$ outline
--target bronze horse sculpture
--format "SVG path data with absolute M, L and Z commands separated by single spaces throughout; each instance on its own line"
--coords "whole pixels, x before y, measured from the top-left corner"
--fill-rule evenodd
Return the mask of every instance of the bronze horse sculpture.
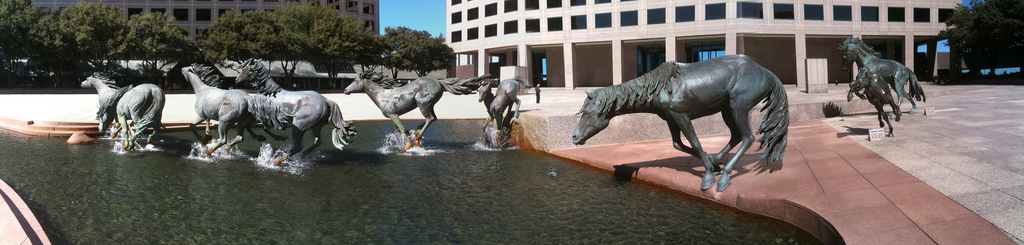
M 350 143 L 352 137 L 356 135 L 355 129 L 351 122 L 344 121 L 340 108 L 337 104 L 314 91 L 289 91 L 282 88 L 271 78 L 269 68 L 263 65 L 261 60 L 255 59 L 249 59 L 241 65 L 241 70 L 235 82 L 249 82 L 261 95 L 270 100 L 270 104 L 265 104 L 279 109 L 270 110 L 265 117 L 272 118 L 286 117 L 291 120 L 286 125 L 291 125 L 293 145 L 291 150 L 283 156 L 275 160 L 274 164 L 279 164 L 285 159 L 298 154 L 304 155 L 321 145 L 321 128 L 329 123 L 335 128 L 331 131 L 333 145 L 340 150 Z M 302 140 L 305 132 L 310 132 L 314 139 L 312 145 L 302 148 Z M 273 125 L 282 129 L 285 125 Z
M 886 81 L 879 76 L 865 69 L 860 71 L 858 77 L 855 81 L 850 83 L 850 89 L 847 97 L 848 101 L 852 100 L 854 93 L 863 99 L 867 99 L 876 108 L 880 127 L 885 127 L 888 123 L 889 132 L 888 137 L 894 137 L 893 128 L 888 116 L 885 116 L 883 106 L 887 104 L 891 106 L 895 121 L 899 122 L 901 117 L 901 111 L 898 104 L 894 101 L 892 93 Z M 864 91 L 863 95 L 860 91 Z
M 856 37 L 849 37 L 839 48 L 843 52 L 844 66 L 844 70 L 848 70 L 854 61 L 862 70 L 868 70 L 870 74 L 875 74 L 888 83 L 896 92 L 898 96 L 897 105 L 901 105 L 904 99 L 910 101 L 912 107 L 909 113 L 914 115 L 917 106 L 914 100 L 926 102 L 926 96 L 914 72 L 902 64 L 896 61 L 880 58 L 881 54 L 874 50 L 860 39 Z M 858 72 L 858 76 L 854 80 L 863 80 L 868 79 L 861 76 L 868 73 Z M 904 88 L 909 84 L 909 95 Z M 863 96 L 858 94 L 858 98 Z
M 759 159 L 769 158 L 773 162 L 782 158 L 786 150 L 789 119 L 788 100 L 782 84 L 774 74 L 745 56 L 729 55 L 690 64 L 666 62 L 648 73 L 625 83 L 590 91 L 579 113 L 581 117 L 572 135 L 573 144 L 582 145 L 588 139 L 607 127 L 612 117 L 632 113 L 654 113 L 667 122 L 675 148 L 701 159 L 705 168 L 701 189 L 706 190 L 713 186 L 718 166 L 731 150 L 739 144 L 738 152 L 723 165 L 717 191 L 724 191 L 731 182 L 730 173 L 738 160 L 747 150 L 754 140 L 749 123 L 749 111 L 762 101 L 767 102 L 761 110 L 767 112 L 757 132 L 764 135 L 758 140 L 761 144 L 758 150 L 765 149 Z M 718 155 L 710 155 L 704 151 L 698 139 L 691 121 L 698 118 L 714 114 L 720 112 L 732 135 L 730 141 Z M 687 146 L 681 142 L 680 131 L 691 144 Z
M 520 86 L 530 87 L 524 79 L 520 77 L 514 77 L 516 78 L 503 80 L 496 84 L 491 81 L 485 81 L 481 83 L 477 92 L 479 96 L 478 102 L 483 102 L 488 113 L 488 117 L 484 123 L 484 128 L 493 120 L 499 135 L 499 140 L 498 145 L 502 145 L 507 144 L 511 131 L 512 123 L 519 124 L 519 110 L 521 103 L 517 96 Z M 491 92 L 492 86 L 497 88 L 497 94 Z M 512 106 L 513 102 L 515 104 L 514 115 Z
M 478 87 L 481 80 L 486 79 L 489 75 L 467 79 L 445 79 L 440 81 L 429 77 L 422 77 L 407 84 L 396 88 L 387 88 L 377 83 L 384 81 L 383 74 L 375 72 L 364 72 L 351 84 L 345 88 L 345 94 L 350 94 L 354 92 L 365 92 L 374 103 L 381 111 L 384 116 L 390 118 L 397 127 L 398 131 L 404 135 L 406 131 L 399 117 L 417 107 L 425 118 L 425 122 L 410 132 L 412 140 L 406 140 L 406 146 L 400 151 L 406 151 L 414 146 L 420 146 L 423 133 L 437 118 L 434 111 L 434 107 L 445 91 L 458 95 L 470 94 Z
M 258 109 L 281 110 L 272 106 L 260 106 L 268 103 L 269 99 L 257 96 L 249 96 L 246 92 L 236 89 L 221 89 L 221 76 L 214 73 L 214 67 L 197 64 L 182 68 L 182 74 L 191 85 L 196 96 L 195 107 L 197 118 L 189 127 L 199 141 L 207 141 L 210 137 L 210 119 L 219 121 L 218 132 L 218 138 L 211 147 L 204 152 L 209 156 L 220 147 L 224 146 L 226 151 L 236 144 L 241 143 L 244 139 L 244 130 L 248 130 L 258 141 L 265 141 L 264 137 L 253 132 L 250 126 L 256 121 L 253 111 L 262 112 Z M 282 121 L 287 121 L 287 117 L 278 118 L 279 114 L 269 113 L 257 113 L 265 126 L 271 126 L 281 127 Z M 196 129 L 197 124 L 206 122 L 206 136 L 200 136 Z M 228 130 L 233 126 L 237 128 L 237 135 L 232 141 L 227 141 Z M 277 140 L 281 140 L 285 138 L 273 134 L 264 127 L 264 132 Z
M 99 98 L 99 110 L 96 117 L 100 122 L 99 129 L 101 133 L 106 131 L 106 127 L 116 118 L 117 122 L 117 129 L 112 133 L 111 138 L 120 131 L 124 140 L 123 149 L 132 150 L 138 137 L 148 128 L 153 128 L 147 139 L 147 144 L 151 143 L 153 138 L 163 126 L 161 122 L 165 99 L 163 92 L 158 86 L 151 84 L 144 84 L 133 86 L 120 87 L 111 79 L 102 73 L 95 73 L 80 84 L 84 88 L 96 88 Z M 130 118 L 131 123 L 127 122 Z

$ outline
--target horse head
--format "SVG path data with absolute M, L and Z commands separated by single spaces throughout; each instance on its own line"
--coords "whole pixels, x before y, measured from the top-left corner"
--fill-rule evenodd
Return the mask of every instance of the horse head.
M 838 48 L 841 50 L 843 61 L 843 67 L 844 71 L 849 71 L 851 66 L 855 62 L 858 57 L 855 53 L 856 46 L 852 44 L 845 43 Z
M 255 78 L 259 77 L 264 72 L 265 68 L 262 63 L 261 59 L 251 58 L 241 64 L 239 68 L 239 73 L 236 79 L 236 83 L 249 82 L 253 83 L 257 82 Z
M 345 89 L 344 94 L 350 94 L 354 92 L 359 92 L 364 91 L 366 82 L 371 82 L 383 80 L 384 76 L 381 73 L 369 71 L 371 72 L 364 72 L 358 77 L 348 86 Z
M 595 91 L 593 92 L 587 92 L 587 97 L 581 109 L 576 115 L 580 115 L 580 119 L 572 135 L 573 144 L 582 145 L 590 138 L 607 127 L 610 119 L 615 115 L 607 110 L 611 107 L 607 105 L 612 98 L 605 98 L 608 96 L 613 96 Z
M 477 91 L 479 98 L 478 97 L 478 102 L 484 102 L 488 97 L 492 97 L 493 95 L 491 92 L 491 81 L 489 80 L 485 80 L 480 83 L 478 88 Z

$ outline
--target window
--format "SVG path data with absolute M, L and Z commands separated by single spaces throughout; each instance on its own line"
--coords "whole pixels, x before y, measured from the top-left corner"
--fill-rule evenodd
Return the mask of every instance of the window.
M 587 0 L 570 0 L 570 6 L 583 6 L 587 4 Z
M 578 30 L 587 29 L 587 20 L 586 15 L 574 15 L 576 16 L 571 16 L 571 21 L 570 26 L 572 30 Z
M 539 0 L 525 0 L 525 4 L 524 8 L 527 10 L 535 10 L 539 9 Z
M 363 13 L 365 14 L 374 15 L 375 13 L 374 6 L 373 4 L 363 3 Z
M 451 4 L 452 6 L 462 3 L 462 0 L 451 0 Z
M 512 20 L 514 21 L 508 21 L 504 23 L 504 34 L 513 34 L 518 33 L 518 21 Z
M 953 15 L 954 11 L 953 9 L 941 9 L 941 7 L 938 11 L 938 21 L 943 23 L 945 22 Z
M 144 9 L 140 8 L 128 8 L 127 13 L 129 18 L 132 16 L 143 13 Z
M 358 2 L 356 1 L 350 0 L 346 2 L 346 11 L 349 12 L 358 12 Z
M 725 19 L 725 10 L 726 8 L 725 3 L 718 3 L 716 4 L 709 4 L 705 5 L 705 20 L 716 20 Z
M 485 31 L 485 37 L 492 37 L 497 35 L 497 24 L 491 24 L 493 25 L 488 25 L 484 27 Z
M 725 55 L 725 43 L 720 41 L 715 42 L 710 42 L 688 43 L 685 45 L 686 53 L 687 53 L 686 62 L 693 63 Z
M 655 24 L 663 24 L 666 22 L 665 13 L 665 9 L 663 8 L 659 8 L 657 9 L 648 9 L 647 14 L 647 23 L 648 25 Z
M 609 3 L 612 1 L 610 0 L 595 0 L 595 4 L 600 4 Z
M 462 21 L 462 13 L 460 12 L 455 12 L 451 14 L 451 22 L 452 24 L 461 23 Z
M 834 6 L 833 7 L 833 20 L 838 21 L 852 21 L 852 7 L 847 5 L 836 5 Z
M 538 19 L 529 19 L 525 20 L 525 28 L 527 33 L 533 33 L 540 32 L 540 20 Z
M 868 22 L 878 22 L 879 20 L 878 7 L 874 6 L 862 6 L 861 9 L 861 21 Z
M 478 28 L 476 28 L 475 27 L 467 30 L 467 40 L 473 40 L 478 39 Z
M 547 31 L 562 31 L 563 29 L 562 17 L 552 17 L 548 19 Z
M 675 22 L 691 22 L 695 20 L 695 6 L 690 5 L 692 6 L 680 6 L 676 7 L 676 11 Z
M 747 2 L 737 2 L 737 17 L 740 18 L 759 19 L 763 19 L 763 3 Z
M 211 21 L 211 15 L 212 17 L 211 9 L 196 9 L 195 18 L 196 21 Z
M 364 21 L 364 28 L 371 30 L 371 31 L 376 30 L 375 26 L 375 22 L 373 21 Z
M 793 4 L 776 3 L 773 4 L 774 14 L 774 19 L 789 20 L 793 20 L 795 17 Z
M 600 14 L 595 14 L 595 28 L 608 28 L 612 26 L 611 13 L 598 13 Z
M 901 7 L 889 7 L 888 10 L 888 21 L 891 22 L 904 22 L 905 20 L 905 9 Z
M 637 26 L 638 24 L 638 11 L 633 10 L 635 11 L 625 11 L 620 13 L 620 26 Z M 597 25 L 599 21 L 595 21 L 595 25 Z
M 166 13 L 166 10 L 163 8 L 153 8 L 149 10 L 151 11 L 149 12 L 154 13 Z
M 498 7 L 497 3 L 493 3 L 485 6 L 485 17 L 492 16 L 496 15 L 498 12 Z
M 809 4 L 805 4 L 804 8 L 805 16 L 805 20 L 824 20 L 824 16 L 823 5 Z
M 505 0 L 504 5 L 504 11 L 505 13 L 517 11 L 518 7 L 518 0 Z
M 455 32 L 451 32 L 451 36 L 450 36 L 452 43 L 461 42 L 462 40 L 462 31 L 453 31 Z
M 913 11 L 913 15 L 914 22 L 930 22 L 930 9 L 926 8 L 914 8 Z
M 547 8 L 558 8 L 562 7 L 562 0 L 547 0 Z
M 218 9 L 218 15 L 216 16 L 220 17 L 222 16 L 229 11 L 233 11 L 230 9 Z
M 472 8 L 467 11 L 467 21 L 478 19 L 478 8 Z
M 177 9 L 173 9 L 173 17 L 174 17 L 176 21 L 189 21 L 189 9 L 181 9 L 175 8 Z

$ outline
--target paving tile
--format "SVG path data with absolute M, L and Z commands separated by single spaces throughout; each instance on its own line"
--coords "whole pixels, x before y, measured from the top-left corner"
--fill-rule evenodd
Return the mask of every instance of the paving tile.
M 1006 193 L 1019 199 L 1024 199 L 1024 185 L 1016 185 L 1018 186 L 1013 186 L 999 189 Z
M 955 201 L 947 197 L 943 197 L 929 200 L 920 200 L 916 202 L 908 203 L 895 203 L 909 218 L 919 225 L 932 224 L 970 217 L 979 217 L 979 216 Z
M 1019 207 L 1010 209 L 1000 212 L 981 215 L 986 219 L 990 221 L 994 225 L 1001 228 L 1005 232 L 1010 234 L 1018 239 L 1024 238 L 1024 208 Z
M 880 206 L 843 211 L 831 216 L 829 220 L 833 225 L 842 231 L 842 227 L 849 229 L 856 229 L 858 234 L 867 237 L 871 237 L 875 234 L 890 231 L 897 229 L 917 226 L 911 219 L 904 215 L 902 211 L 895 206 L 891 205 L 878 205 Z M 850 239 L 855 236 L 848 236 L 844 235 L 844 238 Z M 851 244 L 856 244 L 852 241 Z
M 993 189 L 993 187 L 972 178 L 968 176 L 942 166 L 935 167 L 916 171 L 910 171 L 916 177 L 943 193 L 949 195 L 961 194 Z
M 999 190 L 988 190 L 982 192 L 952 195 L 950 197 L 976 213 L 982 215 L 988 214 L 1003 213 L 1007 210 L 1017 210 L 1024 209 L 1024 201 L 1021 200 Z
M 839 178 L 854 177 L 861 177 L 861 174 L 855 170 L 852 166 L 844 164 L 842 165 L 835 165 L 821 166 L 809 161 L 809 165 L 815 177 L 819 180 L 823 180 Z
M 829 215 L 834 215 L 841 212 L 858 209 L 878 207 L 892 204 L 882 193 L 874 189 L 859 190 L 836 193 L 802 197 L 792 198 L 790 201 L 808 208 L 815 212 L 824 216 Z
M 888 244 L 913 245 L 921 244 L 919 245 L 937 244 L 917 226 L 911 226 L 907 227 L 893 229 L 871 234 L 867 237 L 860 237 L 844 238 L 847 244 Z
M 899 169 L 896 170 L 888 171 L 864 174 L 862 176 L 869 182 L 877 188 L 894 185 L 912 183 L 924 183 L 920 181 L 920 180 L 904 171 Z
M 819 178 L 818 181 L 820 185 L 824 192 L 829 194 L 854 190 L 867 189 L 874 189 L 874 186 L 866 180 L 863 176 L 857 175 L 858 176 L 853 176 L 838 178 L 829 178 L 823 179 Z
M 988 245 L 1003 244 L 1015 244 L 1012 240 L 997 228 L 996 228 L 988 221 L 979 217 L 966 218 L 936 223 L 930 224 L 920 225 L 921 229 L 938 244 L 984 244 Z

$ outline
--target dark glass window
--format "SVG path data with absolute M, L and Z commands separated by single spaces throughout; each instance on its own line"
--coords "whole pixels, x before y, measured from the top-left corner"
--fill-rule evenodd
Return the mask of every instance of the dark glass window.
M 637 26 L 638 24 L 638 11 L 633 10 L 635 11 L 625 11 L 620 13 L 620 26 Z
M 525 9 L 528 10 L 535 10 L 539 9 L 539 0 L 525 0 Z
M 774 19 L 792 20 L 795 18 L 794 9 L 794 5 L 785 3 L 773 3 L 774 15 Z
M 737 14 L 738 18 L 763 19 L 763 4 L 755 2 L 737 2 Z
M 600 14 L 595 14 L 595 28 L 608 28 L 612 26 L 612 22 L 611 13 L 598 13 Z
M 518 21 L 512 20 L 514 21 L 508 21 L 504 23 L 504 34 L 511 34 L 518 33 Z
M 528 33 L 533 33 L 540 32 L 540 20 L 538 19 L 528 19 L 526 20 L 525 21 L 526 32 Z
M 374 15 L 375 13 L 374 5 L 373 4 L 363 3 L 363 13 L 365 14 Z
M 211 17 L 212 13 L 211 14 L 211 9 L 196 9 L 196 14 L 195 12 L 196 17 L 196 21 L 211 21 Z
M 552 18 L 548 18 L 547 32 L 548 31 L 561 31 L 563 30 L 563 26 L 562 19 L 561 17 L 550 17 Z
M 824 16 L 823 5 L 809 4 L 805 4 L 804 8 L 805 16 L 805 20 L 824 20 Z
M 837 5 L 833 6 L 833 12 L 834 16 L 833 20 L 838 21 L 852 21 L 852 8 L 851 6 L 843 5 Z
M 690 5 L 692 6 L 680 6 L 676 7 L 676 11 L 675 22 L 691 22 L 695 20 L 695 6 Z
M 914 17 L 913 15 L 914 22 L 930 22 L 930 9 L 926 8 L 914 8 L 913 11 Z
M 484 27 L 485 29 L 485 37 L 492 37 L 497 35 L 497 24 L 491 24 L 493 25 L 488 25 Z
M 492 16 L 496 15 L 498 12 L 498 7 L 497 3 L 493 3 L 485 6 L 485 17 Z
M 562 0 L 547 0 L 547 8 L 558 8 L 562 7 Z
M 451 33 L 451 40 L 453 43 L 462 41 L 462 31 L 455 31 Z
M 454 5 L 452 6 L 462 3 L 462 0 L 451 0 L 451 5 Z
M 587 29 L 587 20 L 586 15 L 574 15 L 576 16 L 571 16 L 571 29 L 574 30 L 578 30 Z
M 583 6 L 587 4 L 587 0 L 570 0 L 570 6 Z
M 938 21 L 941 22 L 945 22 L 953 15 L 954 11 L 953 9 L 941 9 L 941 7 L 938 11 Z
M 474 8 L 467 10 L 467 21 L 472 20 L 478 19 L 478 8 Z
M 475 27 L 467 30 L 467 40 L 473 40 L 478 39 L 478 28 L 476 28 Z
M 518 9 L 518 0 L 505 0 L 504 5 L 504 11 L 505 13 L 517 11 Z
M 874 6 L 862 6 L 861 9 L 861 21 L 868 22 L 878 22 L 879 20 L 878 7 Z
M 626 2 L 635 1 L 637 0 L 619 0 L 622 2 Z
M 461 23 L 462 21 L 462 13 L 460 12 L 455 12 L 451 14 L 451 22 L 452 24 Z
M 901 7 L 889 7 L 888 10 L 888 21 L 891 22 L 905 22 L 905 9 Z
M 129 17 L 129 18 L 134 15 L 141 14 L 143 13 L 144 9 L 140 8 L 128 8 L 127 12 Z
M 666 10 L 663 8 L 660 8 L 656 9 L 648 9 L 647 12 L 647 23 L 648 25 L 655 24 L 662 24 L 666 22 Z
M 176 21 L 189 21 L 189 9 L 181 9 L 175 8 L 177 9 L 173 9 L 173 17 L 174 17 Z
M 218 9 L 218 15 L 217 15 L 218 17 L 223 16 L 226 12 L 231 11 L 233 10 L 230 9 Z
M 705 5 L 705 20 L 714 20 L 725 19 L 725 10 L 726 8 L 725 3 L 719 3 L 717 4 L 709 4 Z
M 595 0 L 595 4 L 600 4 L 609 3 L 612 1 L 610 0 Z

